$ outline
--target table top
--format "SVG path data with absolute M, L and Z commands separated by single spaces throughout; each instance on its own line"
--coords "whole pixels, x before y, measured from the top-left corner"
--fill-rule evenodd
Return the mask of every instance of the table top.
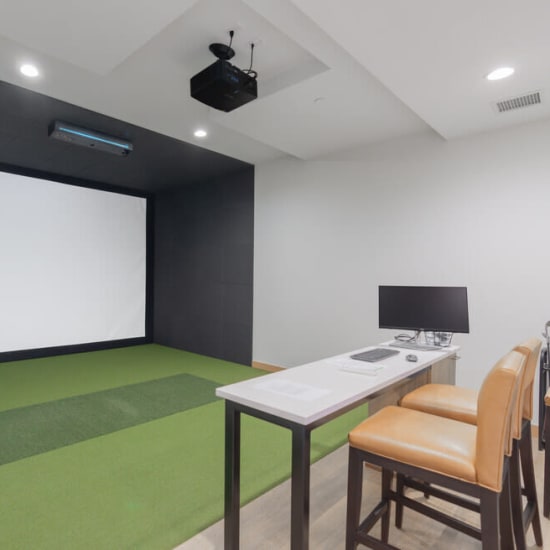
M 300 424 L 309 425 L 358 402 L 387 387 L 448 357 L 454 356 L 459 348 L 453 345 L 436 351 L 425 351 L 400 349 L 400 353 L 375 363 L 368 363 L 351 359 L 353 354 L 379 347 L 385 347 L 386 344 L 379 344 L 317 361 L 300 366 L 286 369 L 260 377 L 217 388 L 216 395 L 227 400 Z M 373 371 L 380 368 L 377 372 L 370 374 L 356 373 L 343 370 L 358 364 L 363 365 Z M 417 362 L 408 362 L 405 357 L 411 353 L 418 357 Z

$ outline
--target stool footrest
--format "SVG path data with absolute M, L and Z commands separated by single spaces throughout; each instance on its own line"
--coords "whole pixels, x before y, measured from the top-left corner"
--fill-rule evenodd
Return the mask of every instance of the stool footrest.
M 429 506 L 404 496 L 400 496 L 395 493 L 392 496 L 395 500 L 403 505 L 450 527 L 456 530 L 466 534 L 478 540 L 481 540 L 481 530 L 471 525 L 446 514 Z
M 447 502 L 458 505 L 466 509 L 479 513 L 480 511 L 480 506 L 479 501 L 474 501 L 470 499 L 464 498 L 457 495 L 436 487 L 428 483 L 416 481 L 414 478 L 406 477 L 404 479 L 404 486 L 407 487 L 418 490 L 424 493 Z
M 357 533 L 356 541 L 374 550 L 401 550 L 401 549 L 390 544 L 379 540 L 375 538 L 370 535 L 362 533 Z
M 389 502 L 384 500 L 379 502 L 377 506 L 371 511 L 358 527 L 357 532 L 367 534 L 376 524 L 380 520 L 384 514 L 389 513 Z

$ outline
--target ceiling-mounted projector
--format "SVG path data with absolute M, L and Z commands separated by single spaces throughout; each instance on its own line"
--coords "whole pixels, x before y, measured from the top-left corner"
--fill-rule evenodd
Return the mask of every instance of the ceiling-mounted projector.
M 190 85 L 192 97 L 209 106 L 225 112 L 229 112 L 257 98 L 257 73 L 250 68 L 244 71 L 228 62 L 235 54 L 230 42 L 229 46 L 222 44 L 211 44 L 209 48 L 218 60 L 191 78 Z M 251 44 L 251 57 L 255 45 Z M 234 33 L 230 30 L 231 42 Z
M 129 142 L 118 138 L 75 126 L 61 121 L 56 121 L 49 126 L 49 137 L 62 141 L 66 143 L 70 143 L 122 156 L 127 156 L 133 149 L 133 145 Z

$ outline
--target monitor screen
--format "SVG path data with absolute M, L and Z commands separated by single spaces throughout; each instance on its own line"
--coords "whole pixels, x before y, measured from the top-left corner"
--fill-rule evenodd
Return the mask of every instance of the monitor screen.
M 469 333 L 469 327 L 467 292 L 467 287 L 462 287 L 379 286 L 379 328 L 424 331 L 434 331 L 458 333 Z

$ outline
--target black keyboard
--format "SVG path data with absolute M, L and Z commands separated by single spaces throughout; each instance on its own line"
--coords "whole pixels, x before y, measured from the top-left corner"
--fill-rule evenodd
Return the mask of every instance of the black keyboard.
M 399 351 L 394 349 L 380 348 L 376 348 L 369 350 L 353 355 L 349 356 L 353 359 L 363 361 L 372 362 L 376 362 L 381 360 L 395 355 L 400 353 Z

